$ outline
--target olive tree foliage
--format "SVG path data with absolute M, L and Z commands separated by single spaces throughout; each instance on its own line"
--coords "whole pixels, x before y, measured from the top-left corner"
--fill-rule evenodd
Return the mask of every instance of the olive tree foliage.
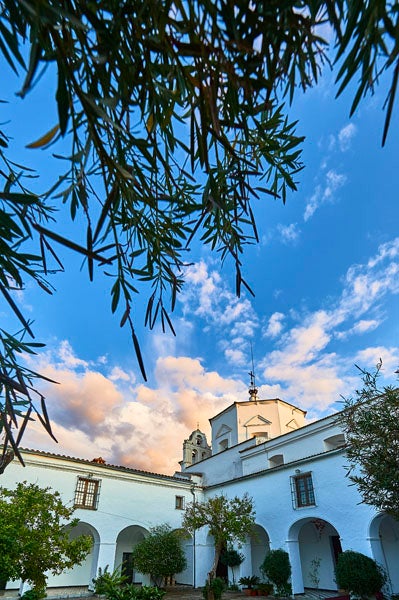
M 390 514 L 393 518 L 399 521 L 399 400 L 399 388 L 390 386 L 380 388 L 378 384 L 378 378 L 382 364 L 380 361 L 373 373 L 361 369 L 363 381 L 363 389 L 357 390 L 354 398 L 345 399 L 345 409 L 339 414 L 339 422 L 344 430 L 347 444 L 346 453 L 349 462 L 348 469 L 348 477 L 357 487 L 364 502 Z
M 92 547 L 92 537 L 82 535 L 71 539 L 70 534 L 79 521 L 72 518 L 73 509 L 63 504 L 59 493 L 48 488 L 40 488 L 37 484 L 18 483 L 15 489 L 0 488 L 0 579 L 9 580 L 21 579 L 30 583 L 40 596 L 44 596 L 48 571 L 55 575 L 82 562 Z
M 362 97 L 373 90 L 381 74 L 387 71 L 393 75 L 386 99 L 385 141 L 392 113 L 399 72 L 398 11 L 395 3 L 378 0 L 359 2 L 348 0 L 268 0 L 231 2 L 226 0 L 97 0 L 0 0 L 0 51 L 4 64 L 20 78 L 19 96 L 24 99 L 34 87 L 45 83 L 58 109 L 58 118 L 36 141 L 26 140 L 33 153 L 39 147 L 59 158 L 59 172 L 49 190 L 38 179 L 33 186 L 30 170 L 13 162 L 12 123 L 0 126 L 0 154 L 2 186 L 0 193 L 0 289 L 4 300 L 22 325 L 20 332 L 0 330 L 0 426 L 5 442 L 0 471 L 17 451 L 27 422 L 37 417 L 51 435 L 51 429 L 40 387 L 42 375 L 26 368 L 20 359 L 22 353 L 36 353 L 42 344 L 34 340 L 32 324 L 19 306 L 14 292 L 36 284 L 46 293 L 52 294 L 51 271 L 64 269 L 58 252 L 61 245 L 84 257 L 90 280 L 99 269 L 110 279 L 111 311 L 119 313 L 120 325 L 129 328 L 141 372 L 147 378 L 135 326 L 141 319 L 151 330 L 157 322 L 174 332 L 170 315 L 183 284 L 190 246 L 194 238 L 232 261 L 236 275 L 236 291 L 251 290 L 242 273 L 242 254 L 246 245 L 259 240 L 252 207 L 255 200 L 268 198 L 286 200 L 287 192 L 296 189 L 295 176 L 301 168 L 301 141 L 288 114 L 287 101 L 291 101 L 297 89 L 304 90 L 316 83 L 324 63 L 335 53 L 339 95 L 353 79 L 357 87 L 350 112 L 354 111 Z M 61 214 L 55 207 L 61 201 L 77 225 L 69 237 L 61 235 L 57 224 Z M 143 290 L 148 294 L 145 315 L 135 314 L 135 295 Z
M 162 586 L 164 579 L 181 572 L 186 568 L 187 563 L 182 546 L 182 533 L 171 528 L 168 524 L 163 524 L 150 529 L 150 533 L 133 548 L 133 562 L 136 569 L 144 574 L 149 574 L 157 586 Z
M 247 493 L 240 497 L 236 496 L 230 499 L 223 495 L 218 495 L 208 499 L 204 502 L 197 502 L 189 503 L 186 508 L 183 519 L 182 526 L 189 531 L 192 532 L 205 526 L 209 528 L 209 534 L 213 536 L 215 547 L 214 561 L 210 573 L 210 580 L 215 576 L 218 563 L 223 549 L 235 543 L 244 543 L 253 530 L 255 522 L 255 512 L 252 499 Z

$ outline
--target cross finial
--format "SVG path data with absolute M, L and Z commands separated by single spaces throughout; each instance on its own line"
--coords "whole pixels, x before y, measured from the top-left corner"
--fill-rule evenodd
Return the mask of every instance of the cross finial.
M 250 387 L 249 389 L 250 401 L 255 401 L 257 400 L 257 396 L 258 390 L 256 387 L 255 381 L 254 364 L 252 346 L 252 342 L 251 344 L 251 354 L 252 366 L 252 370 L 248 373 L 250 377 Z

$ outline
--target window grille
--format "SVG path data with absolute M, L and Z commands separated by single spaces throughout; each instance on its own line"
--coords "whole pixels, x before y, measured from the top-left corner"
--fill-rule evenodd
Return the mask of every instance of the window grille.
M 313 484 L 312 477 L 311 473 L 303 473 L 290 478 L 291 488 L 291 492 L 292 500 L 294 508 L 300 508 L 315 505 L 315 497 Z
M 74 504 L 75 508 L 81 508 L 95 510 L 97 509 L 99 500 L 100 480 L 94 479 L 90 477 L 78 477 L 77 484 L 75 492 L 75 499 Z

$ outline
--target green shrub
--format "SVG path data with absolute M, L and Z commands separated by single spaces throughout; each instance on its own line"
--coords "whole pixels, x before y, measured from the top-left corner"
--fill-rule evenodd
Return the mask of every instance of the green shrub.
M 22 595 L 21 600 L 41 600 L 46 597 L 46 590 L 42 588 L 33 588 L 28 590 Z
M 271 550 L 266 556 L 263 563 L 260 568 L 265 575 L 274 585 L 278 596 L 286 596 L 290 595 L 292 591 L 289 581 L 291 574 L 291 566 L 289 561 L 289 557 L 287 552 L 281 549 L 274 550 Z
M 150 575 L 152 580 L 156 585 L 161 586 L 165 578 L 170 577 L 186 569 L 187 563 L 181 543 L 182 537 L 182 533 L 171 528 L 168 524 L 163 524 L 158 526 L 151 528 L 149 534 L 134 547 L 133 552 L 133 561 L 136 569 L 142 573 Z
M 98 571 L 98 576 L 92 580 L 94 585 L 94 590 L 96 594 L 101 595 L 105 595 L 109 598 L 113 597 L 114 599 L 117 592 L 126 581 L 126 577 L 122 575 L 120 569 L 116 569 L 111 573 L 108 569 L 108 564 L 102 571 L 101 566 Z
M 386 576 L 383 570 L 372 558 L 357 552 L 347 550 L 339 555 L 336 568 L 336 582 L 339 587 L 348 590 L 355 595 L 361 598 L 367 598 L 372 595 L 381 590 L 386 581 Z
M 214 598 L 214 600 L 220 600 L 223 592 L 226 588 L 226 584 L 224 580 L 220 577 L 216 577 L 211 580 L 211 582 L 207 581 L 205 586 L 202 591 L 204 599 L 207 600 L 209 594 L 209 590 L 212 590 Z
M 266 594 L 272 594 L 274 589 L 274 585 L 271 583 L 260 583 L 257 587 L 260 591 L 265 593 Z
M 234 549 L 230 549 L 223 552 L 220 557 L 220 561 L 225 565 L 232 568 L 239 566 L 243 562 L 245 558 L 243 554 Z
M 167 592 L 154 586 L 139 586 L 132 584 L 128 584 L 122 585 L 117 583 L 117 576 L 110 585 L 106 584 L 105 588 L 100 588 L 107 590 L 101 593 L 106 594 L 107 600 L 161 600 L 165 594 Z M 107 573 L 111 578 L 114 574 Z
M 132 586 L 136 592 L 135 597 L 136 600 L 161 600 L 166 593 L 166 591 L 157 587 L 153 586 L 139 586 L 141 587 Z

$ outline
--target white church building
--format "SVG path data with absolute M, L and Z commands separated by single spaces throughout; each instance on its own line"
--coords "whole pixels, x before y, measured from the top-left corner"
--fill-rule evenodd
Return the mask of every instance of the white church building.
M 256 388 L 251 387 L 249 400 L 234 403 L 210 419 L 212 440 L 210 447 L 204 434 L 198 428 L 184 441 L 181 471 L 169 476 L 106 464 L 102 459 L 85 460 L 30 450 L 22 451 L 26 468 L 14 460 L 0 477 L 0 485 L 11 488 L 18 482 L 27 481 L 59 491 L 64 501 L 76 507 L 75 515 L 80 521 L 76 533 L 90 534 L 94 540 L 92 550 L 83 564 L 56 577 L 49 575 L 48 587 L 89 586 L 99 567 L 122 568 L 131 581 L 149 584 L 148 577 L 134 570 L 131 559 L 132 547 L 148 533 L 151 527 L 165 523 L 179 530 L 186 503 L 200 502 L 213 495 L 240 496 L 247 492 L 253 499 L 256 515 L 254 532 L 240 550 L 246 557 L 234 576 L 261 575 L 259 568 L 270 549 L 284 548 L 290 555 L 293 593 L 299 594 L 312 587 L 312 561 L 320 558 L 319 589 L 338 590 L 333 574 L 339 552 L 350 549 L 369 555 L 385 568 L 389 576 L 389 593 L 399 593 L 399 522 L 363 503 L 356 488 L 346 477 L 345 440 L 335 415 L 307 424 L 304 411 L 280 399 L 258 399 Z M 188 564 L 186 570 L 176 576 L 177 583 L 203 587 L 213 559 L 213 541 L 204 528 L 195 532 L 183 542 Z M 8 589 L 19 588 L 19 582 L 8 582 Z

